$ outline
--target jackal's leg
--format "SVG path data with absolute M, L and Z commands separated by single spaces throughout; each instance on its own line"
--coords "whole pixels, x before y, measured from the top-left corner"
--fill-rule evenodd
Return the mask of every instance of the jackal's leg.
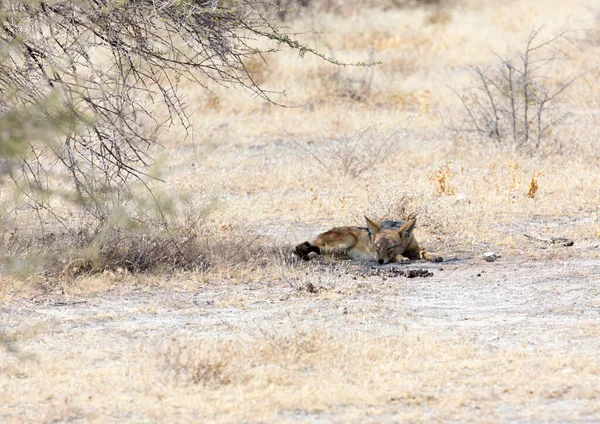
M 440 256 L 424 250 L 418 249 L 413 250 L 408 250 L 403 252 L 403 256 L 411 260 L 424 259 L 433 262 L 440 262 L 444 259 Z M 398 259 L 397 262 L 401 262 Z
M 440 262 L 444 259 L 440 256 L 426 251 L 421 249 L 417 241 L 413 237 L 413 239 L 407 248 L 403 253 L 403 257 L 404 256 L 412 260 L 422 259 L 434 262 Z
M 342 227 L 338 228 L 334 228 L 326 232 L 319 234 L 313 242 L 305 242 L 295 247 L 295 252 L 305 260 L 310 260 L 309 254 L 313 252 L 319 255 L 325 253 L 342 253 L 356 245 L 357 237 L 351 229 L 353 227 Z

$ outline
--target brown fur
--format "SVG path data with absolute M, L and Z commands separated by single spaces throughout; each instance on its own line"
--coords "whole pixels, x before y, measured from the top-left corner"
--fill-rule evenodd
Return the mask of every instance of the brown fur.
M 313 242 L 305 242 L 297 246 L 295 252 L 305 260 L 310 260 L 310 253 L 323 254 L 331 254 L 357 260 L 375 260 L 380 264 L 392 262 L 398 262 L 402 263 L 417 259 L 424 259 L 435 262 L 443 261 L 442 257 L 421 249 L 413 234 L 416 223 L 416 218 L 412 218 L 407 222 L 383 221 L 378 224 L 366 217 L 367 228 L 355 227 L 336 227 L 317 236 Z

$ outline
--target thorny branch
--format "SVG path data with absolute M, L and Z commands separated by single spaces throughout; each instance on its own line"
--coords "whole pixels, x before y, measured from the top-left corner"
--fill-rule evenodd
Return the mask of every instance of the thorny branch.
M 8 112 L 19 115 L 22 123 L 43 122 L 45 135 L 26 139 L 27 148 L 7 156 L 4 148 L 0 149 L 14 182 L 43 207 L 48 207 L 43 197 L 35 196 L 40 187 L 47 186 L 50 165 L 65 169 L 77 194 L 78 202 L 101 223 L 108 213 L 95 194 L 128 189 L 130 181 L 150 176 L 145 170 L 152 162 L 151 149 L 157 145 L 156 136 L 160 129 L 181 123 L 189 135 L 191 127 L 184 100 L 178 91 L 181 81 L 192 81 L 204 87 L 212 83 L 241 87 L 272 103 L 271 93 L 257 85 L 244 63 L 247 58 L 275 51 L 283 44 L 302 54 L 311 53 L 333 63 L 339 63 L 302 44 L 269 22 L 267 2 L 253 0 L 239 0 L 224 2 L 197 0 L 82 0 L 78 1 L 60 0 L 38 1 L 0 0 L 0 117 Z M 160 122 L 155 115 L 158 104 L 167 109 L 169 118 Z M 259 40 L 269 41 L 268 47 L 258 48 Z

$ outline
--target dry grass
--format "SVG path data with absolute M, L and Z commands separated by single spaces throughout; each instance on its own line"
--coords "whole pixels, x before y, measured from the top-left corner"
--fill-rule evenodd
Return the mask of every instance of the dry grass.
M 497 353 L 458 339 L 441 340 L 434 334 L 394 333 L 390 335 L 334 334 L 311 329 L 287 334 L 263 334 L 246 341 L 212 341 L 174 340 L 165 353 L 165 374 L 174 379 L 175 386 L 198 385 L 193 389 L 203 396 L 207 405 L 220 404 L 219 399 L 232 398 L 244 387 L 244 403 L 253 407 L 247 410 L 241 408 L 224 414 L 221 406 L 208 411 L 210 419 L 227 422 L 242 420 L 258 422 L 288 415 L 326 411 L 336 412 L 334 405 L 344 405 L 344 413 L 336 416 L 336 421 L 360 422 L 371 416 L 396 420 L 472 420 L 477 416 L 477 409 L 489 411 L 491 405 L 500 403 L 508 407 L 526 406 L 540 398 L 564 397 L 571 390 L 570 385 L 573 380 L 591 389 L 577 389 L 568 397 L 594 399 L 598 394 L 592 387 L 600 383 L 600 368 L 592 355 L 566 356 L 549 352 L 532 352 L 525 348 Z M 599 412 L 592 407 L 587 412 Z M 443 352 L 443 362 L 438 352 Z
M 77 335 L 77 348 L 64 350 L 57 345 L 43 355 L 44 366 L 39 366 L 40 358 L 26 352 L 4 353 L 2 362 L 3 390 L 9 401 L 0 405 L 0 417 L 10 417 L 37 411 L 29 419 L 40 421 L 96 420 L 109 418 L 121 421 L 193 419 L 214 422 L 287 422 L 311 420 L 310 416 L 321 416 L 336 422 L 395 421 L 411 422 L 492 420 L 552 420 L 555 416 L 566 417 L 560 405 L 571 401 L 578 402 L 576 419 L 600 413 L 597 405 L 600 370 L 595 352 L 570 354 L 523 347 L 498 350 L 467 342 L 462 335 L 451 337 L 430 331 L 380 331 L 376 333 L 349 332 L 336 329 L 293 328 L 239 334 L 233 338 L 199 338 L 174 334 L 171 339 L 150 338 L 146 341 L 130 341 L 125 345 L 102 345 L 91 351 L 95 338 L 91 335 Z M 40 340 L 38 334 L 54 331 L 43 323 L 30 323 L 24 333 L 9 334 L 5 339 Z M 582 338 L 597 333 L 596 323 L 588 323 L 580 329 Z M 553 398 L 558 401 L 553 407 L 541 408 L 535 405 L 553 405 Z M 59 340 L 68 339 L 69 335 L 59 334 Z M 131 401 L 136 405 L 133 411 L 128 405 Z M 92 317 L 107 322 L 106 317 Z M 26 396 L 18 400 L 18 392 Z
M 553 2 L 458 1 L 450 7 L 375 8 L 312 16 L 309 12 L 285 23 L 295 32 L 324 31 L 324 35 L 304 35 L 306 41 L 344 61 L 382 60 L 383 65 L 371 69 L 335 67 L 286 51 L 249 64 L 253 76 L 268 88 L 287 92 L 275 100 L 299 107 L 280 108 L 243 93 L 216 87 L 210 93 L 192 85 L 182 85 L 194 126 L 194 138 L 184 138 L 181 128 L 162 134 L 156 172 L 167 182 L 159 186 L 173 222 L 168 231 L 153 224 L 155 216 L 145 203 L 146 221 L 135 230 L 120 225 L 131 211 L 115 217 L 113 228 L 103 236 L 107 242 L 82 249 L 68 247 L 47 216 L 38 216 L 2 185 L 0 239 L 8 251 L 28 260 L 16 260 L 17 275 L 8 277 L 0 264 L 0 300 L 18 314 L 5 319 L 0 339 L 0 394 L 0 422 L 91 421 L 305 422 L 322 417 L 325 422 L 554 421 L 556 417 L 578 421 L 600 417 L 598 347 L 555 351 L 550 344 L 497 346 L 446 327 L 448 314 L 427 325 L 419 321 L 421 305 L 402 308 L 402 321 L 388 322 L 408 292 L 466 282 L 479 271 L 478 254 L 492 249 L 506 258 L 530 258 L 560 264 L 577 256 L 598 260 L 597 249 L 564 250 L 535 246 L 521 235 L 527 231 L 573 238 L 578 246 L 595 245 L 600 237 L 600 154 L 597 148 L 600 88 L 597 70 L 585 75 L 564 94 L 562 107 L 570 109 L 574 118 L 553 129 L 546 145 L 533 154 L 494 144 L 474 134 L 456 133 L 445 126 L 460 110 L 460 102 L 447 86 L 460 87 L 471 83 L 464 67 L 492 65 L 495 55 L 523 44 L 533 27 L 543 25 L 547 37 L 567 28 L 588 41 L 579 44 L 568 64 L 551 72 L 556 84 L 599 63 L 598 20 L 593 9 L 564 0 Z M 417 236 L 423 248 L 473 262 L 468 272 L 404 289 L 404 283 L 390 288 L 380 279 L 348 284 L 350 264 L 299 263 L 290 255 L 291 247 L 334 225 L 362 225 L 364 215 L 376 218 L 401 218 L 418 213 Z M 150 317 L 121 326 L 122 310 L 105 310 L 101 296 L 86 304 L 95 315 L 68 317 L 51 308 L 38 321 L 22 322 L 19 315 L 64 295 L 69 302 L 99 293 L 143 297 L 158 289 L 171 293 L 131 314 Z M 187 331 L 186 319 L 173 328 L 164 316 L 184 308 L 175 293 L 191 291 L 211 294 L 210 304 L 188 311 L 194 330 Z M 598 334 L 598 319 L 580 314 L 581 324 L 551 335 L 558 338 L 594 340 Z M 492 289 L 506 283 L 502 260 L 487 283 L 477 287 L 492 293 L 485 306 L 503 304 L 510 291 L 494 297 Z M 246 314 L 258 300 L 266 312 L 279 302 L 291 306 L 287 313 L 303 322 L 274 320 L 267 315 Z M 98 272 L 89 275 L 61 273 L 67 263 L 78 258 L 93 260 Z M 348 297 L 365 308 L 339 321 L 328 321 Z M 393 292 L 394 302 L 383 307 L 371 298 Z M 574 313 L 575 306 L 564 302 L 552 312 Z M 187 246 L 179 253 L 169 241 L 173 234 Z M 522 307 L 503 317 L 529 319 Z M 310 300 L 312 306 L 295 311 L 297 299 Z M 567 268 L 555 278 L 568 278 L 576 271 Z M 118 328 L 118 332 L 96 333 L 97 328 Z M 225 312 L 213 321 L 211 307 Z M 40 218 L 45 225 L 43 235 L 36 231 Z M 406 332 L 403 322 L 416 324 Z M 257 284 L 257 292 L 242 291 Z M 590 300 L 598 294 L 588 287 Z

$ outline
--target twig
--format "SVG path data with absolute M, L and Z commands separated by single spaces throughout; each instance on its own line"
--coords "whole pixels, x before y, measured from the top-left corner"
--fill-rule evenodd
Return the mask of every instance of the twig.
M 549 244 L 567 246 L 574 246 L 574 241 L 570 239 L 560 236 L 556 236 L 544 237 L 530 233 L 523 233 L 523 236 L 536 241 L 543 242 Z

